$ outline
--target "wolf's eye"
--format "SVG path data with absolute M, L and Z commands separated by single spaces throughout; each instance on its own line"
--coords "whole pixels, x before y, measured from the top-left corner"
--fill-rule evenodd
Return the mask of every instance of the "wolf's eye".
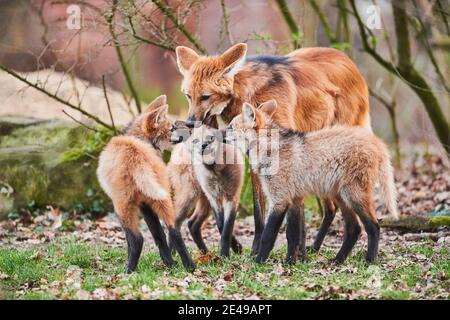
M 188 99 L 191 100 L 191 96 L 190 95 L 186 93 L 187 94 L 185 94 Z
M 200 97 L 200 101 L 205 101 L 209 99 L 210 97 L 210 95 L 203 95 Z
M 208 136 L 207 141 L 209 142 L 213 142 L 215 140 L 215 136 Z

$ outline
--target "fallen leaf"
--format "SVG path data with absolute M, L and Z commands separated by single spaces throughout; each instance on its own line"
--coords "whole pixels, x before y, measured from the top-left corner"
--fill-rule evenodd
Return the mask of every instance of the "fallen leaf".
M 214 252 L 209 251 L 205 254 L 203 254 L 199 251 L 197 249 L 194 253 L 195 258 L 198 264 L 200 264 L 200 265 L 218 261 L 219 259 L 220 258 L 213 253 Z
M 232 280 L 233 278 L 233 273 L 229 271 L 225 273 L 223 277 L 224 280 L 228 282 Z

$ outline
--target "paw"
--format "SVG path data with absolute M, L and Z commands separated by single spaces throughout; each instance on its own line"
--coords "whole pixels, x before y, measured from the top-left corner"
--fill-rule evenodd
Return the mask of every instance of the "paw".
M 242 245 L 238 242 L 237 242 L 233 245 L 232 250 L 237 254 L 241 254 L 243 249 Z

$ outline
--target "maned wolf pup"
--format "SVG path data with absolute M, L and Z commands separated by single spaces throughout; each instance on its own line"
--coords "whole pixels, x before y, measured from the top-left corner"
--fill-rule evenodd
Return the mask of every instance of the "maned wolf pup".
M 276 109 L 276 102 L 272 100 L 261 105 L 258 110 L 249 104 L 243 104 L 243 113 L 232 120 L 231 125 L 238 138 L 252 139 L 257 142 L 259 160 L 256 164 L 250 151 L 251 168 L 257 172 L 263 169 L 267 170 L 267 166 L 278 165 L 278 173 L 274 175 L 260 175 L 264 192 L 269 202 L 269 217 L 264 229 L 256 262 L 261 263 L 267 259 L 272 248 L 284 216 L 287 210 L 292 210 L 292 205 L 296 203 L 295 199 L 311 195 L 315 195 L 335 199 L 342 211 L 345 224 L 344 242 L 335 259 L 338 262 L 343 262 L 355 244 L 361 231 L 358 221 L 360 219 L 368 235 L 368 250 L 366 260 L 373 263 L 377 255 L 379 239 L 379 227 L 373 203 L 373 193 L 376 181 L 380 184 L 383 197 L 389 211 L 394 217 L 398 216 L 396 204 L 396 192 L 393 176 L 393 172 L 387 147 L 382 141 L 365 128 L 333 127 L 307 133 L 303 133 L 277 127 L 271 117 Z M 270 136 L 263 133 L 265 129 L 279 129 L 279 142 L 276 147 L 275 154 L 278 153 L 278 160 L 267 154 Z M 300 243 L 305 243 L 304 233 Z M 270 152 L 274 156 L 274 150 Z
M 223 256 L 229 256 L 230 247 L 232 243 L 234 225 L 240 198 L 240 193 L 243 185 L 244 163 L 242 155 L 238 149 L 231 145 L 223 143 L 222 135 L 220 131 L 206 126 L 202 126 L 194 129 L 188 145 L 193 155 L 193 165 L 195 176 L 203 192 L 206 196 L 214 212 L 216 218 L 216 222 L 221 234 L 220 254 Z
M 205 195 L 195 174 L 192 161 L 192 154 L 189 150 L 188 143 L 191 143 L 189 139 L 191 131 L 186 125 L 184 121 L 175 121 L 171 137 L 171 141 L 174 145 L 168 165 L 169 178 L 171 185 L 176 216 L 175 225 L 178 231 L 187 217 L 191 217 L 188 222 L 188 227 L 194 241 L 199 249 L 203 254 L 207 253 L 208 249 L 202 238 L 201 229 L 204 222 L 208 217 L 211 209 L 209 202 Z M 242 251 L 242 246 L 233 235 L 231 242 L 231 247 L 234 252 L 239 253 Z M 169 246 L 172 250 L 173 246 L 169 241 Z
M 171 267 L 174 263 L 167 244 L 165 234 L 159 220 L 163 220 L 169 231 L 169 237 L 180 255 L 184 266 L 189 269 L 193 269 L 194 265 L 179 232 L 175 227 L 175 217 L 170 192 L 169 180 L 166 166 L 162 159 L 161 148 L 168 144 L 171 130 L 171 124 L 167 117 L 167 111 L 166 96 L 160 96 L 152 102 L 146 110 L 132 122 L 123 135 L 112 138 L 100 155 L 97 173 L 100 184 L 111 199 L 124 229 L 128 246 L 128 261 L 126 272 L 131 272 L 135 270 L 140 256 L 143 244 L 143 237 L 139 230 L 139 222 L 138 211 L 141 211 L 159 249 L 160 255 L 164 263 Z

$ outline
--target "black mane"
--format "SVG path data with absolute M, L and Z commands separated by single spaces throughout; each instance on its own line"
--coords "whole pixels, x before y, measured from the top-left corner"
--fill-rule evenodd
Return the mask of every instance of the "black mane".
M 276 65 L 283 65 L 288 66 L 290 63 L 289 57 L 284 56 L 264 55 L 251 55 L 253 56 L 248 56 L 246 59 L 247 62 L 262 63 L 263 63 L 270 67 Z
M 293 129 L 281 129 L 280 132 L 280 136 L 285 138 L 289 138 L 292 137 L 303 140 L 305 136 L 305 132 L 292 130 Z

